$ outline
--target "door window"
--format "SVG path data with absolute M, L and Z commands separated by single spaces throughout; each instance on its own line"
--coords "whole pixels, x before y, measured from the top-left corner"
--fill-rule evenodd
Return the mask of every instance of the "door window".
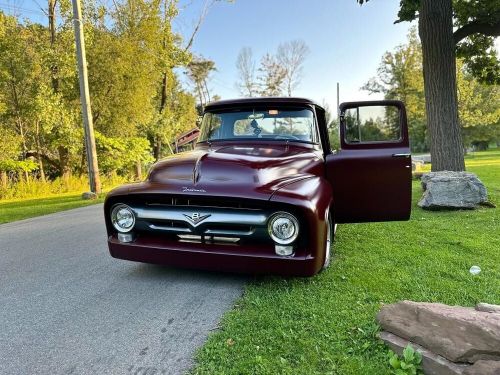
M 377 142 L 393 142 L 401 140 L 400 112 L 398 108 L 394 106 L 358 106 L 345 109 L 342 119 L 345 127 L 344 139 L 346 143 L 353 144 Z

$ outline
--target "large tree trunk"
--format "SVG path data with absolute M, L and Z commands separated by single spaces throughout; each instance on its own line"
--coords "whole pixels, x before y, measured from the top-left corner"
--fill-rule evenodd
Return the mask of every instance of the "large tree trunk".
M 452 0 L 422 0 L 419 16 L 419 33 L 422 45 L 425 101 L 428 127 L 430 135 L 430 149 L 432 161 L 432 171 L 461 171 L 465 170 L 462 139 L 460 129 L 458 115 L 456 76 L 456 66 L 455 45 L 453 35 L 452 12 Z

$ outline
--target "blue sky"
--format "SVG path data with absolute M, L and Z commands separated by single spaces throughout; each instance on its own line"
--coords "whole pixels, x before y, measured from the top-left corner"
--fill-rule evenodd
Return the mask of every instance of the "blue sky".
M 279 44 L 288 40 L 301 39 L 305 41 L 311 51 L 305 63 L 303 80 L 301 85 L 294 94 L 311 98 L 319 102 L 326 101 L 332 109 L 336 106 L 336 82 L 340 82 L 340 97 L 341 101 L 377 98 L 359 89 L 374 74 L 384 52 L 392 49 L 399 44 L 404 43 L 410 24 L 406 23 L 394 24 L 397 15 L 399 0 L 373 0 L 361 7 L 353 0 L 237 0 L 233 3 L 222 2 L 215 5 L 210 11 L 193 45 L 193 51 L 215 61 L 218 71 L 214 74 L 210 85 L 213 92 L 225 98 L 235 97 L 239 95 L 235 86 L 238 76 L 235 65 L 237 56 L 242 47 L 251 47 L 255 58 L 258 59 L 267 52 L 274 52 Z M 194 0 L 175 25 L 179 32 L 186 34 L 193 29 L 195 15 L 199 13 L 203 2 Z
M 237 56 L 242 47 L 251 47 L 257 61 L 266 52 L 273 53 L 280 43 L 295 39 L 303 39 L 311 51 L 305 63 L 303 81 L 294 94 L 311 98 L 321 103 L 325 101 L 333 110 L 336 99 L 336 82 L 340 82 L 340 101 L 377 98 L 359 89 L 375 73 L 383 53 L 405 42 L 410 23 L 393 24 L 397 16 L 399 0 L 373 0 L 360 7 L 355 0 L 236 0 L 232 3 L 222 0 L 212 7 L 194 42 L 193 52 L 215 61 L 217 69 L 210 83 L 211 92 L 225 98 L 238 97 L 239 93 L 235 86 L 238 76 L 235 65 Z M 190 34 L 206 0 L 180 0 L 181 12 L 173 27 L 186 37 Z M 47 23 L 38 5 L 46 7 L 47 0 L 0 0 L 0 8 L 11 14 L 13 7 L 17 8 L 16 12 L 37 22 Z

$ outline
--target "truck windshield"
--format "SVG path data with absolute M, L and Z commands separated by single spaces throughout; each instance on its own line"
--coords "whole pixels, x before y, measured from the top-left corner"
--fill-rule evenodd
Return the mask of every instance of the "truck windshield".
M 203 118 L 199 142 L 207 141 L 226 140 L 252 139 L 259 140 L 281 140 L 296 141 L 310 143 L 319 143 L 317 128 L 312 110 L 304 108 L 292 109 L 281 109 L 222 111 L 206 112 Z

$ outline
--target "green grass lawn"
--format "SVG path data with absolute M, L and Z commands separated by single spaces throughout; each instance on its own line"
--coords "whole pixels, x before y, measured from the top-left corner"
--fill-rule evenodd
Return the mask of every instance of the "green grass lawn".
M 10 200 L 0 201 L 0 224 L 23 219 L 47 214 L 102 202 L 104 199 L 104 194 L 97 200 L 81 200 L 81 194 L 63 194 L 60 195 L 42 198 Z
M 197 365 L 192 373 L 200 374 L 388 374 L 387 349 L 377 338 L 378 327 L 374 318 L 382 305 L 405 299 L 471 306 L 478 302 L 500 303 L 500 208 L 482 208 L 474 211 L 428 212 L 415 206 L 421 194 L 419 181 L 413 183 L 413 209 L 411 221 L 407 222 L 340 225 L 334 245 L 335 259 L 327 271 L 312 278 L 291 278 L 263 277 L 257 278 L 247 286 L 243 296 L 223 318 L 220 330 L 214 332 L 197 356 Z M 467 155 L 468 170 L 477 173 L 486 185 L 492 202 L 500 206 L 500 150 Z M 479 265 L 483 271 L 477 276 L 472 276 L 468 269 L 473 265 Z

